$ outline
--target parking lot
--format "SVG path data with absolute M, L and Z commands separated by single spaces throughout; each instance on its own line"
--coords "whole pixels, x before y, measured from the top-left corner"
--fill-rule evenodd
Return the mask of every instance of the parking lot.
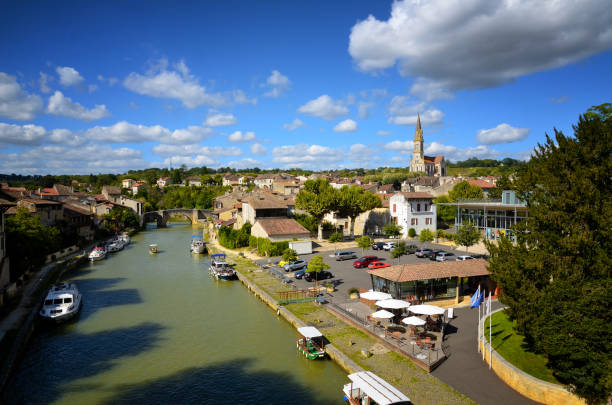
M 308 261 L 315 255 L 320 253 L 323 257 L 325 262 L 330 265 L 329 271 L 335 276 L 331 279 L 321 281 L 320 284 L 332 283 L 335 286 L 336 290 L 332 295 L 335 301 L 349 300 L 348 294 L 348 290 L 352 288 L 362 289 L 371 289 L 372 287 L 370 276 L 367 272 L 368 268 L 361 268 L 357 269 L 353 267 L 353 263 L 356 259 L 340 261 L 336 261 L 334 257 L 335 250 L 328 251 L 316 251 L 312 254 L 304 255 L 300 255 L 300 258 Z M 336 251 L 354 251 L 358 259 L 363 256 L 377 256 L 382 262 L 394 265 L 398 265 L 398 259 L 391 259 L 390 252 L 381 250 L 366 249 L 363 251 L 359 248 L 350 248 Z M 410 242 L 406 244 L 413 244 L 419 247 L 441 250 L 454 253 L 455 257 L 461 255 L 470 255 L 470 253 L 460 250 L 454 250 L 445 245 L 439 245 L 430 243 Z M 309 282 L 303 279 L 297 279 L 293 278 L 294 272 L 287 272 L 286 276 L 292 280 L 292 284 L 298 289 L 306 289 L 313 286 L 314 282 Z M 405 255 L 400 258 L 399 264 L 416 264 L 429 262 L 428 258 L 418 258 L 413 254 Z M 278 262 L 282 259 L 279 257 L 275 257 L 268 259 L 263 259 L 256 261 L 259 264 L 269 264 L 275 266 L 277 270 L 281 270 L 278 266 Z

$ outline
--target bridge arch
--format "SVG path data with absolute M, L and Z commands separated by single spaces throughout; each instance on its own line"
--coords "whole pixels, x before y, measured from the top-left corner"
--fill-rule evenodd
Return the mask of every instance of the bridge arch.
M 197 224 L 200 219 L 205 219 L 211 217 L 211 210 L 199 209 L 193 209 L 175 208 L 177 209 L 172 209 L 153 211 L 145 212 L 142 217 L 143 225 L 150 222 L 156 222 L 158 228 L 165 227 L 172 216 L 181 216 L 189 220 L 193 224 Z

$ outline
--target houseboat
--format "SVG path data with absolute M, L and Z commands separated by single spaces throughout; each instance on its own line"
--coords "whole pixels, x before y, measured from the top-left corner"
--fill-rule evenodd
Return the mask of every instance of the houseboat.
M 149 246 L 149 254 L 153 255 L 158 253 L 158 245 L 156 244 L 152 244 L 150 245 Z
M 71 284 L 64 282 L 55 285 L 50 289 L 43 303 L 43 306 L 39 313 L 41 317 L 58 323 L 73 318 L 80 310 L 82 303 L 82 297 L 75 284 Z
M 190 247 L 190 252 L 194 254 L 199 254 L 204 253 L 205 247 L 205 245 L 201 236 L 194 236 L 191 242 Z
M 309 327 L 304 327 L 298 328 L 298 331 L 303 337 L 297 340 L 297 350 L 309 359 L 325 358 L 325 353 L 323 336 L 320 331 L 314 327 L 307 326 Z
M 347 375 L 351 382 L 344 385 L 343 389 L 345 402 L 351 405 L 366 405 L 374 403 L 381 405 L 412 405 L 410 399 L 396 388 L 372 372 L 367 371 L 363 371 Z
M 236 272 L 226 260 L 226 254 L 212 254 L 211 257 L 210 272 L 215 278 L 223 280 L 233 280 L 237 278 Z
M 106 258 L 107 251 L 106 250 L 103 246 L 96 246 L 90 253 L 88 257 L 90 261 L 97 261 L 102 260 Z

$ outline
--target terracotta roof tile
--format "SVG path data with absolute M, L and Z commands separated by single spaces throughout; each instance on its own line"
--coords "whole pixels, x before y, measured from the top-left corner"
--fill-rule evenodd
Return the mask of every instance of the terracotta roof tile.
M 401 192 L 395 194 L 400 194 L 404 196 L 407 199 L 434 199 L 433 195 L 430 194 L 426 192 Z
M 484 180 L 476 179 L 469 179 L 471 180 L 467 180 L 470 185 L 476 186 L 481 188 L 484 189 L 496 188 L 496 185 L 488 182 Z
M 288 235 L 293 235 L 297 234 L 302 235 L 310 235 L 310 232 L 296 221 L 290 218 L 259 218 L 255 223 L 259 223 L 262 228 L 267 234 L 271 236 Z
M 428 262 L 430 263 L 398 265 L 376 270 L 369 270 L 368 273 L 389 280 L 399 282 L 454 277 L 468 277 L 486 275 L 490 274 L 487 269 L 488 261 L 481 259 L 473 259 L 475 260 L 460 261 Z

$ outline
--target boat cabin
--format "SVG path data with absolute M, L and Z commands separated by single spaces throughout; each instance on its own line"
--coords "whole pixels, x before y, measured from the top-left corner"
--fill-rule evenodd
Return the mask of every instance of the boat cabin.
M 412 404 L 409 398 L 387 382 L 372 372 L 367 371 L 363 371 L 347 375 L 351 382 L 344 385 L 343 391 L 345 395 L 345 400 L 351 405 L 371 405 L 375 404 L 382 405 L 405 405 Z
M 324 341 L 323 336 L 320 331 L 314 327 L 309 326 L 298 328 L 298 331 L 303 337 L 297 340 L 297 349 L 309 359 L 316 359 L 325 357 Z
M 158 245 L 156 244 L 153 244 L 149 245 L 149 252 L 150 254 L 154 254 L 158 253 Z

